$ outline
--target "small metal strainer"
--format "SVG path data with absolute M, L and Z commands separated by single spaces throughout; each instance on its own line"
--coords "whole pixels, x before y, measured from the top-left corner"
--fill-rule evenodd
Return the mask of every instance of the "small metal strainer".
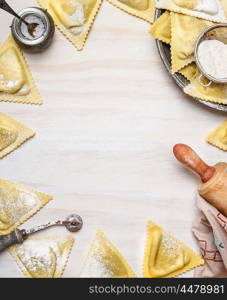
M 213 83 L 211 82 L 220 83 L 227 83 L 227 75 L 226 73 L 226 78 L 220 79 L 221 78 L 216 78 L 207 73 L 203 68 L 203 67 L 200 62 L 198 55 L 198 50 L 199 46 L 203 41 L 208 40 L 218 40 L 224 43 L 225 44 L 227 44 L 227 23 L 222 23 L 224 24 L 220 24 L 214 25 L 209 27 L 201 33 L 197 40 L 195 47 L 195 51 L 194 52 L 196 64 L 198 68 L 201 72 L 200 76 L 197 79 L 200 84 L 204 87 L 208 87 Z M 210 80 L 207 84 L 202 81 L 204 77 Z

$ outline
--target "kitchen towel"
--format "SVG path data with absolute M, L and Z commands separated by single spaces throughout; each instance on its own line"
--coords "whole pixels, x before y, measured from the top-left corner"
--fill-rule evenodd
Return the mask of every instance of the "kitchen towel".
M 197 277 L 215 278 L 220 277 L 227 277 L 227 217 L 222 214 L 215 208 L 200 196 L 198 194 L 197 199 L 197 205 L 199 209 L 199 215 L 193 223 L 192 229 L 193 233 L 198 241 L 203 259 L 205 260 L 205 264 L 202 266 L 195 269 L 194 276 Z

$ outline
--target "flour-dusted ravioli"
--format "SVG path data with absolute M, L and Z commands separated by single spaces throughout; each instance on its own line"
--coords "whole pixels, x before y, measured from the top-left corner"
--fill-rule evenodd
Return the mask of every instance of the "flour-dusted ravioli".
M 102 231 L 97 231 L 96 236 L 92 244 L 91 244 L 89 252 L 85 260 L 81 273 L 81 277 L 100 278 L 121 278 L 136 277 L 135 273 L 132 270 L 124 258 L 117 249 L 105 236 Z
M 0 47 L 0 101 L 19 102 L 23 103 L 38 104 L 42 104 L 42 101 L 36 87 L 33 79 L 21 50 L 11 36 Z
M 34 238 L 30 238 L 21 244 L 12 246 L 8 249 L 9 252 L 15 260 L 24 275 L 30 278 L 58 278 L 62 277 L 65 268 L 74 242 L 74 238 L 71 235 L 63 237 L 56 237 Z
M 222 0 L 156 0 L 156 7 L 187 15 L 203 19 L 215 22 L 226 22 L 226 15 L 225 13 L 226 5 L 223 5 L 224 1 Z
M 33 215 L 52 199 L 52 197 L 43 193 L 35 191 L 25 186 L 0 179 L 0 235 L 4 235 L 11 232 Z
M 151 278 L 159 278 L 174 277 L 193 268 L 197 267 L 205 263 L 204 262 L 203 259 L 192 250 L 181 242 L 176 239 L 171 234 L 167 233 L 161 228 L 157 225 L 152 222 L 148 222 L 147 236 L 147 240 L 145 253 L 144 260 L 144 276 Z
M 198 98 L 206 101 L 215 102 L 213 103 L 227 104 L 227 84 L 222 84 L 213 82 L 207 87 L 202 86 L 199 82 L 199 78 L 201 74 L 201 73 L 198 69 L 195 63 L 192 63 L 189 68 L 185 68 L 180 71 L 190 82 L 187 86 L 183 89 L 185 93 L 195 98 Z M 203 80 L 204 84 L 208 84 L 210 80 L 203 78 Z
M 78 50 L 82 50 L 87 37 L 90 30 L 94 21 L 95 17 L 98 12 L 102 2 L 102 0 L 38 0 L 38 2 L 45 10 L 46 8 L 53 18 L 55 23 L 59 29 L 74 45 Z
M 212 22 L 185 15 L 171 12 L 171 24 L 172 30 L 171 47 L 172 69 L 173 73 L 177 72 L 194 61 L 195 60 L 194 55 L 194 50 L 197 39 L 201 32 L 213 24 Z
M 180 70 L 179 73 L 183 75 L 188 81 L 191 81 L 198 77 L 200 74 L 200 72 L 196 66 L 196 65 L 194 62 L 190 64 Z
M 227 121 L 225 121 L 216 129 L 209 134 L 207 138 L 207 142 L 208 142 L 213 145 L 225 151 L 227 151 Z
M 0 113 L 0 158 L 2 158 L 17 148 L 27 140 L 34 136 L 35 132 L 31 129 L 21 123 L 18 122 L 2 113 Z
M 138 1 L 132 0 L 109 0 L 107 1 L 124 11 L 134 16 L 138 17 L 147 21 L 150 23 L 153 23 L 154 19 L 155 4 L 155 0 L 136 0 Z
M 168 44 L 172 43 L 171 42 L 171 19 L 170 12 L 166 11 L 159 17 L 153 25 L 150 30 L 151 35 L 156 39 Z

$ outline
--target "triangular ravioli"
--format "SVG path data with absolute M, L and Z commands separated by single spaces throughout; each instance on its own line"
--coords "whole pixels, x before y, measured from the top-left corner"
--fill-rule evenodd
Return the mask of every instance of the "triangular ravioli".
M 22 103 L 37 104 L 42 104 L 42 101 L 26 62 L 24 57 L 20 49 L 12 37 L 10 36 L 5 43 L 0 46 L 0 101 L 18 102 Z
M 0 118 L 0 157 L 2 157 L 1 155 L 3 150 L 4 150 L 14 143 L 15 143 L 16 140 L 18 136 L 18 132 L 16 128 L 5 126 L 1 124 L 1 116 Z M 1 115 L 1 112 L 0 114 Z
M 2 113 L 0 113 L 0 158 L 2 158 L 14 150 L 27 140 L 35 135 L 35 132 L 31 129 L 7 116 Z
M 227 151 L 227 121 L 226 121 L 222 123 L 218 128 L 211 132 L 207 138 L 207 142 L 208 142 L 213 145 L 225 151 Z
M 135 273 L 132 270 L 124 258 L 117 249 L 105 236 L 103 232 L 97 231 L 95 239 L 91 245 L 89 252 L 85 260 L 81 273 L 81 277 L 102 278 L 121 278 L 136 277 Z
M 226 5 L 223 4 L 225 0 L 156 0 L 156 7 L 160 9 L 164 9 L 178 13 L 195 17 L 202 19 L 208 20 L 214 22 L 226 22 L 226 15 L 225 13 Z
M 195 60 L 194 55 L 194 50 L 197 39 L 203 30 L 214 24 L 208 21 L 185 15 L 176 13 L 171 13 L 171 27 L 172 28 L 171 47 L 172 71 L 174 74 L 191 63 Z
M 207 101 L 223 104 L 227 104 L 227 84 L 213 83 L 206 87 L 205 87 L 200 84 L 199 80 L 201 73 L 198 69 L 195 63 L 192 63 L 180 71 L 180 73 L 184 75 L 190 82 L 187 86 L 184 87 L 184 92 L 189 95 L 195 98 L 198 98 Z M 209 80 L 204 77 L 202 80 L 204 84 L 208 84 Z
M 53 18 L 55 23 L 59 29 L 73 44 L 78 50 L 82 50 L 92 25 L 101 5 L 102 0 L 38 0 L 38 2 L 45 10 L 46 8 Z
M 32 216 L 38 211 L 52 199 L 52 197 L 43 193 L 35 191 L 25 186 L 0 179 L 0 235 L 4 235 L 10 233 Z
M 153 25 L 149 31 L 152 36 L 156 39 L 168 44 L 172 43 L 171 42 L 171 19 L 170 12 L 166 11 L 161 15 Z
M 147 240 L 145 253 L 144 260 L 144 276 L 151 278 L 157 278 L 174 277 L 193 268 L 197 267 L 205 263 L 204 262 L 203 259 L 192 250 L 181 242 L 176 239 L 172 235 L 165 232 L 157 225 L 152 222 L 148 222 L 147 236 Z
M 137 0 L 139 1 L 131 0 L 109 0 L 107 1 L 124 11 L 132 15 L 145 20 L 149 22 L 149 23 L 153 23 L 154 19 L 155 4 L 155 0 Z
M 74 238 L 70 235 L 65 237 L 56 237 L 34 238 L 30 238 L 22 243 L 24 244 L 13 246 L 8 249 L 9 252 L 15 260 L 23 274 L 27 277 L 32 278 L 58 278 L 62 277 L 64 271 L 74 242 Z

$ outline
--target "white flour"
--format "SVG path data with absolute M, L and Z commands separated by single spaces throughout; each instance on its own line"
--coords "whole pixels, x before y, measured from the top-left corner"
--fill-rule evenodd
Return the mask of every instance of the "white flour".
M 203 12 L 207 13 L 211 15 L 215 15 L 217 14 L 219 9 L 218 5 L 217 0 L 203 0 L 201 1 L 196 5 L 195 10 L 202 12 Z
M 30 39 L 36 39 L 42 36 L 46 30 L 45 26 L 43 22 L 38 16 L 31 14 L 24 17 L 24 20 L 30 24 L 33 23 L 37 23 L 38 25 L 34 31 L 34 36 L 31 36 L 31 35 L 28 31 L 26 24 L 22 23 L 21 24 L 21 32 L 24 36 L 25 38 Z
M 180 242 L 175 239 L 171 234 L 164 232 L 163 235 L 162 241 L 162 245 L 164 249 L 164 250 L 168 256 L 170 256 L 175 257 L 179 252 L 180 246 L 181 248 Z
M 24 85 L 17 93 L 19 95 L 28 95 L 26 94 L 30 93 L 31 89 L 28 85 Z
M 0 189 L 0 226 L 3 221 L 3 224 L 7 223 L 8 224 L 12 224 L 16 222 L 39 204 L 39 199 L 37 195 L 31 193 L 25 192 L 22 189 L 19 193 L 14 194 L 14 191 L 8 190 L 5 187 L 4 189 Z M 3 216 L 7 216 L 7 219 L 1 220 L 5 217 Z
M 37 195 L 26 191 L 21 189 L 20 192 L 20 198 L 24 205 L 25 206 L 31 208 L 35 206 L 38 202 L 39 200 Z
M 18 85 L 19 81 L 16 80 L 16 81 L 9 80 L 8 82 L 6 81 L 7 82 L 6 86 L 6 90 L 10 90 L 14 88 Z
M 199 45 L 198 50 L 198 59 L 204 71 L 216 79 L 222 79 L 227 78 L 227 45 L 217 40 L 205 40 Z
M 99 239 L 98 239 L 94 241 L 94 247 L 91 252 L 86 259 L 81 273 L 81 277 L 90 278 L 88 277 L 95 278 L 112 278 L 114 274 L 112 270 L 111 271 L 110 261 L 107 256 L 107 254 L 101 247 L 99 243 Z
M 91 277 L 92 278 L 112 278 L 113 276 L 113 272 L 108 268 L 104 262 L 102 262 L 102 258 L 97 256 L 92 256 L 88 258 L 83 269 L 81 273 L 81 277 L 87 278 Z
M 49 249 L 49 245 L 47 245 L 51 243 L 29 241 L 17 249 L 17 253 L 23 262 L 26 267 L 32 272 L 42 269 L 47 270 L 50 268 L 53 263 L 51 254 Z M 56 246 L 54 244 L 54 242 L 52 246 Z
M 60 276 L 67 262 L 68 256 L 71 250 L 64 248 L 64 244 L 69 241 L 69 237 L 60 237 L 49 237 L 41 239 L 30 239 L 26 240 L 23 244 L 14 246 L 15 252 L 19 259 L 24 269 L 28 271 L 32 277 L 45 277 L 52 278 L 56 276 Z
M 69 19 L 78 24 L 74 27 L 70 28 L 71 33 L 75 35 L 80 35 L 84 32 L 86 28 L 85 27 L 85 22 L 86 20 L 84 14 L 84 8 L 82 4 L 76 1 L 73 1 L 71 0 L 71 6 L 72 4 L 75 8 L 75 13 L 70 16 Z

